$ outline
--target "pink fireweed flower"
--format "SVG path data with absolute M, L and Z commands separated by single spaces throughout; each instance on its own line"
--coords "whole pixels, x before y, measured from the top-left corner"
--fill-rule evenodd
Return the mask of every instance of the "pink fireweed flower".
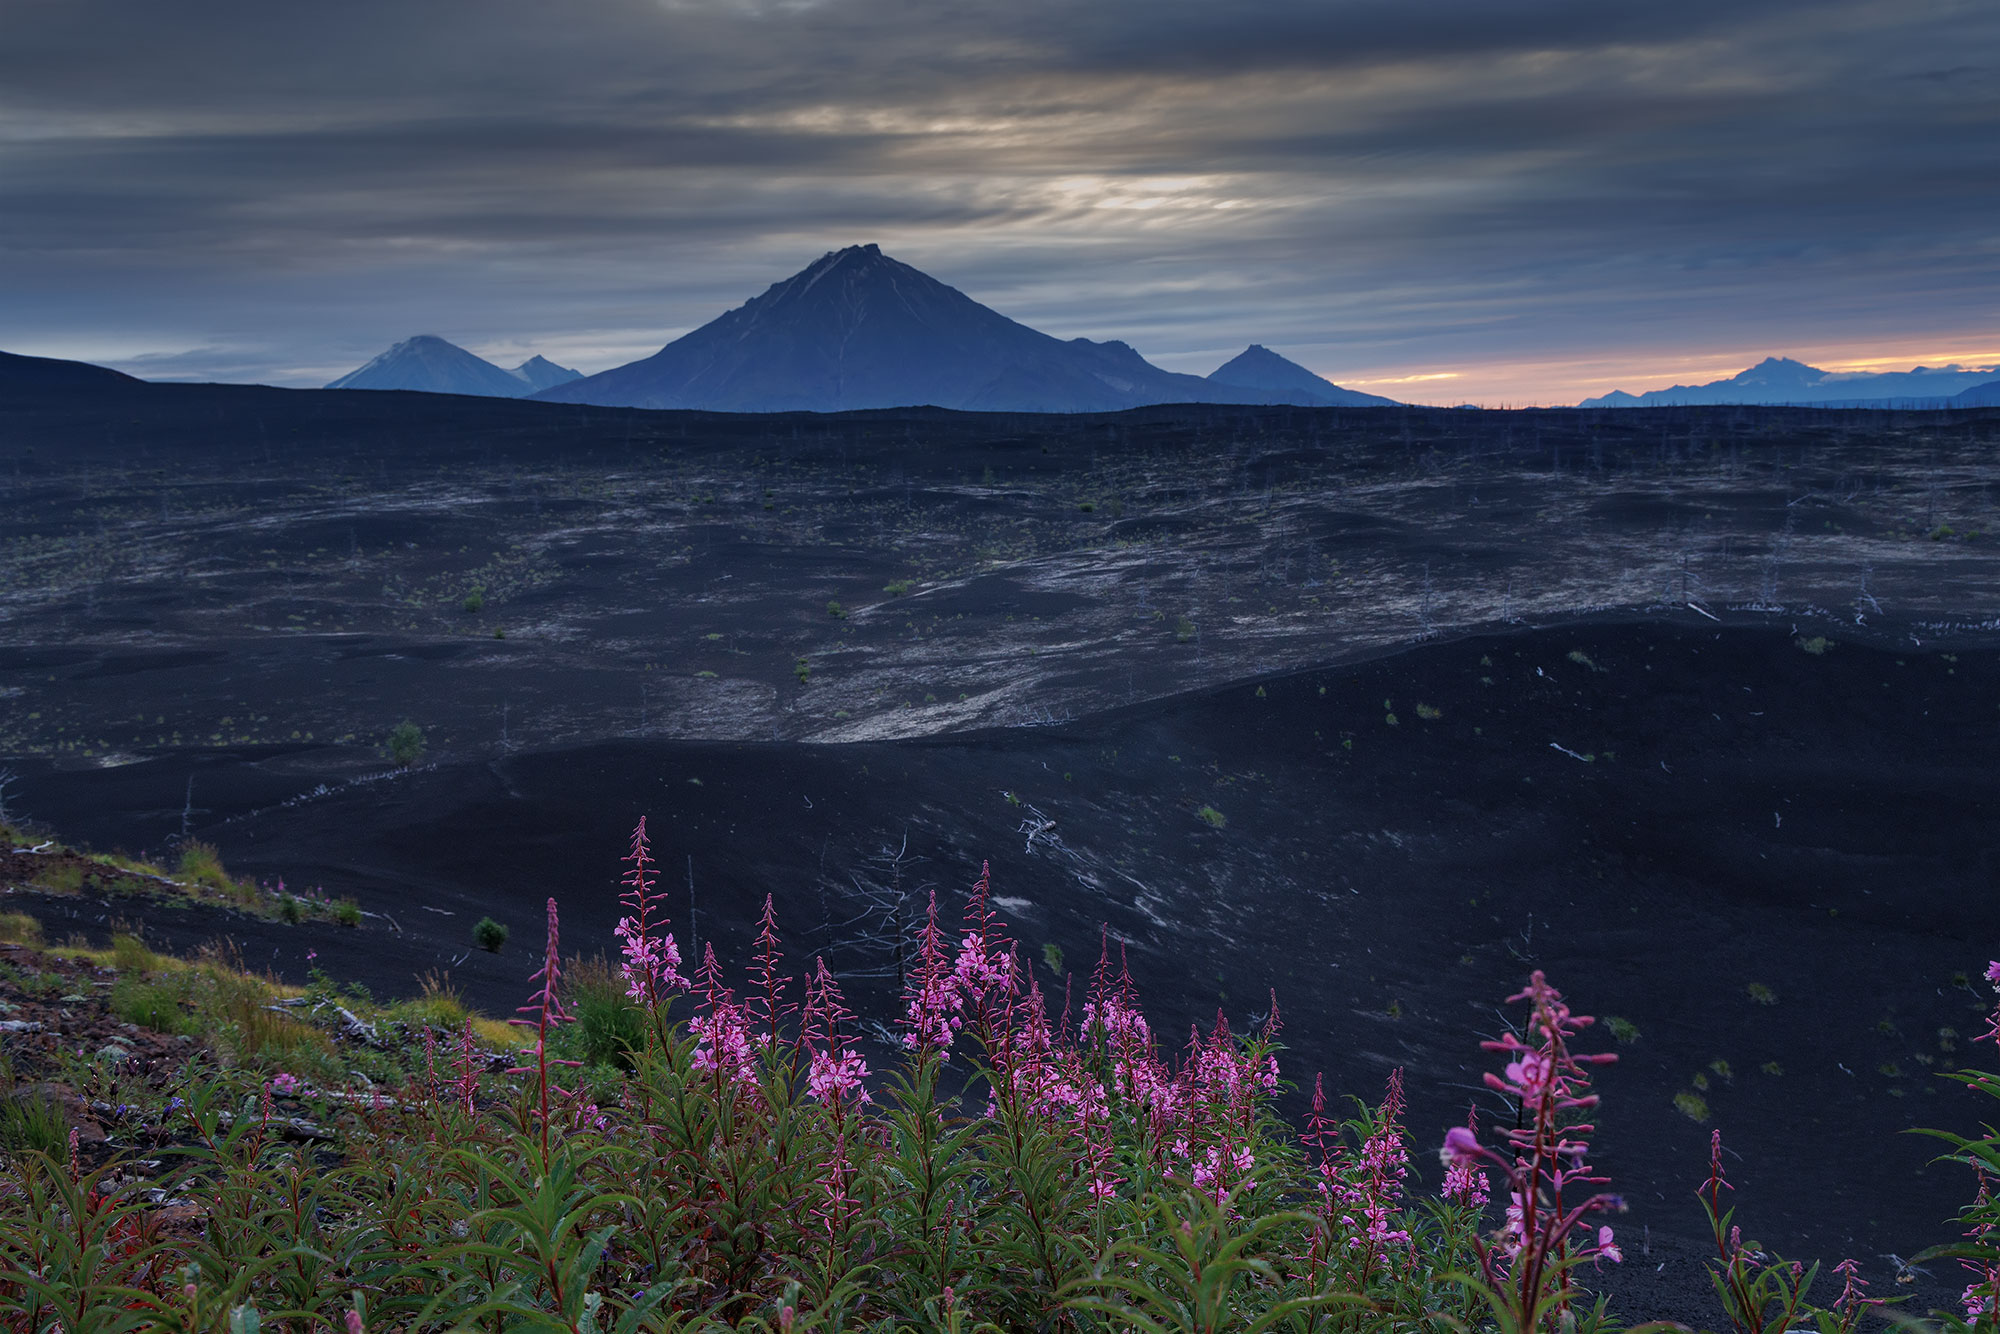
M 707 1014 L 696 1015 L 688 1021 L 689 1030 L 698 1040 L 689 1062 L 692 1067 L 746 1090 L 757 1088 L 754 1046 L 743 1008 L 725 994 Z
M 1548 1301 L 1558 1319 L 1569 1311 L 1565 1272 L 1574 1261 L 1606 1254 L 1605 1243 L 1573 1250 L 1572 1234 L 1591 1212 L 1623 1210 L 1617 1196 L 1598 1191 L 1575 1203 L 1576 1188 L 1602 1185 L 1605 1179 L 1592 1174 L 1585 1160 L 1592 1125 L 1572 1119 L 1599 1101 L 1588 1089 L 1588 1067 L 1617 1059 L 1610 1053 L 1583 1054 L 1570 1051 L 1569 1039 L 1595 1021 L 1573 1013 L 1538 969 L 1523 990 L 1507 999 L 1530 1003 L 1524 1038 L 1512 1032 L 1480 1046 L 1507 1056 L 1502 1075 L 1485 1074 L 1486 1085 L 1518 1101 L 1518 1125 L 1501 1130 L 1505 1153 L 1483 1148 L 1469 1129 L 1454 1129 L 1446 1138 L 1447 1163 L 1491 1161 L 1507 1173 L 1506 1223 L 1494 1246 L 1474 1238 L 1485 1282 L 1503 1294 L 1516 1322 L 1526 1328 Z
M 1851 1257 L 1834 1266 L 1834 1272 L 1843 1276 L 1843 1288 L 1833 1305 L 1833 1311 L 1849 1322 L 1849 1329 L 1867 1309 L 1886 1305 L 1885 1299 L 1871 1298 L 1866 1295 L 1867 1281 L 1860 1278 L 1858 1262 Z
M 965 927 L 951 973 L 969 1018 L 977 1018 L 981 1029 L 990 1028 L 998 1010 L 1005 1010 L 1011 1003 L 1016 977 L 1011 956 L 1004 948 L 1004 924 L 990 910 L 990 866 L 983 863 L 981 874 L 973 889 L 965 911 Z
M 1599 1226 L 1594 1256 L 1608 1258 L 1614 1263 L 1622 1263 L 1623 1258 L 1621 1249 L 1615 1244 L 1614 1231 L 1610 1226 Z
M 936 894 L 931 892 L 926 920 L 918 938 L 917 962 L 907 987 L 904 1045 L 908 1050 L 935 1053 L 946 1057 L 963 1021 L 964 996 L 947 954 L 944 934 L 938 926 Z
M 808 1095 L 818 1101 L 833 1106 L 843 1106 L 871 1101 L 862 1081 L 869 1072 L 866 1062 L 859 1054 L 851 1051 L 840 1053 L 819 1051 L 812 1054 L 808 1076 Z
M 996 1096 L 989 1098 L 988 1116 L 999 1114 L 998 1092 L 1010 1092 L 1016 1111 L 1049 1123 L 1064 1122 L 1084 1127 L 1108 1116 L 1106 1094 L 1102 1084 L 1084 1068 L 1080 1054 L 1071 1047 L 1058 1045 L 1048 1023 L 1046 1004 L 1037 984 L 1031 984 L 1012 1029 L 996 1050 Z
M 801 1038 L 810 1056 L 807 1086 L 808 1095 L 832 1108 L 838 1116 L 847 1106 L 870 1101 L 862 1082 L 869 1071 L 864 1059 L 850 1048 L 844 1025 L 854 1017 L 845 1005 L 837 984 L 820 957 L 806 989 Z
M 1482 1210 L 1490 1198 L 1487 1176 L 1479 1161 L 1481 1150 L 1475 1133 L 1476 1113 L 1475 1109 L 1469 1113 L 1467 1125 L 1448 1132 L 1440 1157 L 1447 1169 L 1439 1194 L 1448 1204 Z
M 297 1093 L 301 1086 L 297 1076 L 286 1072 L 281 1072 L 270 1079 L 270 1088 L 272 1092 L 280 1096 L 291 1096 Z
M 1440 1154 L 1441 1161 L 1450 1167 L 1469 1163 L 1489 1153 L 1478 1143 L 1474 1129 L 1469 1125 L 1462 1127 L 1453 1127 L 1447 1133 Z
M 629 911 L 615 927 L 625 960 L 621 972 L 627 982 L 627 996 L 656 1008 L 663 992 L 685 988 L 688 984 L 678 971 L 682 960 L 673 935 L 662 931 L 668 920 L 661 906 L 646 831 L 646 819 L 642 815 L 634 831 L 620 899 Z

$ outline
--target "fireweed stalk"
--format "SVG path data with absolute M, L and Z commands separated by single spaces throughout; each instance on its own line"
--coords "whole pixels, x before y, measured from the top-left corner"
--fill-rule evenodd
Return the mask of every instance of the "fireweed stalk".
M 1524 1334 L 1568 1317 L 1573 1293 L 1568 1274 L 1577 1263 L 1594 1259 L 1623 1260 L 1610 1226 L 1599 1227 L 1594 1244 L 1575 1245 L 1572 1234 L 1591 1213 L 1623 1210 L 1621 1198 L 1597 1191 L 1575 1202 L 1576 1188 L 1603 1185 L 1606 1179 L 1592 1175 L 1585 1160 L 1592 1124 L 1574 1119 L 1598 1105 L 1599 1097 L 1589 1092 L 1589 1066 L 1615 1061 L 1613 1053 L 1572 1053 L 1568 1040 L 1595 1021 L 1573 1013 L 1538 969 L 1525 989 L 1507 1000 L 1528 1002 L 1527 1039 L 1511 1032 L 1480 1047 L 1509 1057 L 1502 1075 L 1484 1074 L 1486 1085 L 1516 1101 L 1522 1125 L 1502 1131 L 1505 1152 L 1483 1146 L 1469 1127 L 1449 1131 L 1440 1155 L 1447 1167 L 1496 1167 L 1506 1175 L 1507 1222 L 1494 1239 L 1474 1238 L 1486 1297 L 1505 1334 Z
M 1306 1265 L 1317 1282 L 1329 1267 L 1337 1267 L 1361 1292 L 1406 1264 L 1414 1257 L 1414 1242 L 1397 1218 L 1409 1161 L 1401 1123 L 1404 1100 L 1401 1068 L 1391 1071 L 1381 1105 L 1348 1123 L 1360 1147 L 1348 1150 L 1340 1126 L 1328 1116 L 1322 1076 L 1316 1076 L 1312 1104 L 1303 1140 L 1312 1152 L 1318 1223 Z
M 644 1004 L 655 1037 L 664 1033 L 663 1002 L 675 991 L 689 986 L 679 971 L 681 956 L 673 934 L 662 929 L 669 923 L 656 890 L 657 875 L 650 855 L 645 816 L 641 816 L 634 830 L 626 862 L 630 865 L 622 880 L 621 902 L 628 910 L 615 927 L 624 958 L 621 972 L 627 983 L 627 996 Z
M 561 966 L 560 962 L 557 900 L 551 897 L 546 902 L 547 930 L 543 967 L 530 979 L 542 983 L 526 1005 L 519 1007 L 518 1014 L 533 1017 L 509 1019 L 509 1024 L 535 1029 L 534 1066 L 514 1066 L 507 1071 L 511 1074 L 533 1073 L 536 1077 L 540 1142 L 543 1163 L 550 1161 L 550 1092 L 569 1098 L 570 1092 L 550 1083 L 549 1065 L 576 1067 L 579 1061 L 552 1059 L 548 1053 L 548 1039 L 552 1028 L 573 1018 L 564 1008 L 560 996 Z

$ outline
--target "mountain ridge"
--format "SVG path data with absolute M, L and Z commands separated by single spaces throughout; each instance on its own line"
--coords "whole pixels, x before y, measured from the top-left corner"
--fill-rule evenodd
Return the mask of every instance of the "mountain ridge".
M 581 376 L 537 355 L 510 372 L 436 335 L 421 334 L 402 340 L 357 369 L 326 384 L 326 389 L 395 390 L 506 398 L 523 397 Z
M 1636 395 L 1620 390 L 1580 401 L 1579 408 L 1722 405 L 1861 407 L 1942 407 L 1962 393 L 1981 387 L 1999 373 L 1994 369 L 1968 369 L 1955 364 L 1937 368 L 1918 366 L 1907 372 L 1830 372 L 1790 358 L 1771 356 L 1730 377 L 1695 385 L 1677 385 Z
M 545 401 L 617 406 L 755 412 L 932 406 L 973 411 L 1092 412 L 1171 402 L 1289 402 L 1282 394 L 1159 369 L 1123 341 L 1063 340 L 1015 321 L 869 244 L 830 251 L 796 273 L 676 340 L 650 356 L 534 395 Z
M 124 389 L 144 385 L 145 381 L 112 369 L 85 362 L 0 352 L 0 391 L 27 392 L 54 390 Z

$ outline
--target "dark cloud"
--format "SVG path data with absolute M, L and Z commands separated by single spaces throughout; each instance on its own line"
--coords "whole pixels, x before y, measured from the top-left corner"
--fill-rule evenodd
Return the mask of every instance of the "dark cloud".
M 1306 0 L 834 0 L 791 4 L 743 0 L 439 0 L 323 6 L 119 0 L 18 0 L 0 51 L 0 348 L 95 356 L 144 372 L 304 381 L 329 377 L 418 329 L 495 351 L 540 349 L 594 369 L 647 351 L 835 246 L 867 239 L 1051 333 L 1125 337 L 1164 363 L 1195 370 L 1253 340 L 1302 351 L 1322 371 L 1569 358 L 1588 350 L 1830 345 L 1997 334 L 2000 10 L 1982 0 L 1329 3 Z

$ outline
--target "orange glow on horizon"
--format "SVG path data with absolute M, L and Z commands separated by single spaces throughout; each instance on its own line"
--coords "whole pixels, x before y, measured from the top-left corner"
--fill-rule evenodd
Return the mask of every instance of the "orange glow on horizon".
M 1463 363 L 1376 366 L 1343 375 L 1337 369 L 1319 372 L 1336 383 L 1438 407 L 1471 404 L 1500 407 L 1566 406 L 1619 389 L 1635 395 L 1676 385 L 1696 385 L 1731 377 L 1771 356 L 1786 357 L 1835 373 L 1908 371 L 1920 365 L 1935 369 L 1955 364 L 1966 370 L 1992 369 L 2000 379 L 2000 337 L 1983 331 L 1861 346 L 1852 343 L 1767 349 L 1689 352 L 1682 350 L 1637 351 L 1614 355 Z M 1398 393 L 1392 386 L 1409 386 L 1409 392 Z

